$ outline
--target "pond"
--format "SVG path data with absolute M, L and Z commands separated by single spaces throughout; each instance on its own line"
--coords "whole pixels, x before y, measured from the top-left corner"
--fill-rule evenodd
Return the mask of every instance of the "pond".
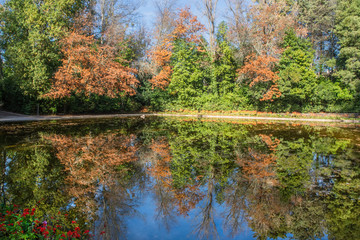
M 305 125 L 285 123 L 237 122 L 203 119 L 150 117 L 145 119 L 136 118 L 41 122 L 0 124 L 1 178 L 1 201 L 16 204 L 23 208 L 37 208 L 36 215 L 50 222 L 60 212 L 83 228 L 89 229 L 96 239 L 359 239 L 360 233 L 360 129 L 355 126 L 337 126 Z

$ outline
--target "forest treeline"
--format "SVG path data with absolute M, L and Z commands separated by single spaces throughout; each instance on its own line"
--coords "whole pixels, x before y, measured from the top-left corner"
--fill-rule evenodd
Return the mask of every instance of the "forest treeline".
M 200 110 L 253 110 L 279 112 L 360 112 L 360 0 L 204 0 L 198 1 L 202 16 L 195 16 L 188 7 L 179 8 L 177 0 L 155 0 L 156 16 L 152 30 L 145 28 L 138 11 L 142 1 L 114 0 L 7 0 L 0 7 L 0 95 L 4 109 L 26 113 L 35 113 L 38 105 L 42 113 L 126 112 L 147 108 L 155 111 L 187 109 Z M 220 16 L 217 10 L 220 6 L 226 9 L 226 16 Z

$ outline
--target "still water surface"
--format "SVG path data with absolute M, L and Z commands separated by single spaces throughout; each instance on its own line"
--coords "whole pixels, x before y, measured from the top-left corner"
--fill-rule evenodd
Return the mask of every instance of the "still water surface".
M 354 126 L 344 127 L 334 127 L 246 122 L 229 122 L 193 119 L 151 118 L 129 118 L 88 121 L 72 121 L 14 124 L 0 124 L 1 175 L 1 198 L 19 205 L 24 208 L 38 205 L 37 214 L 48 216 L 55 215 L 59 210 L 68 214 L 84 227 L 90 228 L 95 238 L 112 239 L 354 239 L 360 239 L 360 130 Z

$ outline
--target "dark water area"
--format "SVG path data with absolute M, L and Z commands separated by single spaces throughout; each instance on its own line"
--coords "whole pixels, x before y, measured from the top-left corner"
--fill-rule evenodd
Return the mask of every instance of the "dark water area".
M 95 239 L 338 239 L 360 239 L 360 129 L 355 126 L 349 127 L 250 122 L 233 122 L 193 119 L 153 118 L 137 118 L 25 123 L 0 124 L 1 178 L 1 202 L 13 203 L 25 208 L 38 207 L 36 214 L 49 220 L 60 211 L 75 219 L 81 227 L 90 229 Z

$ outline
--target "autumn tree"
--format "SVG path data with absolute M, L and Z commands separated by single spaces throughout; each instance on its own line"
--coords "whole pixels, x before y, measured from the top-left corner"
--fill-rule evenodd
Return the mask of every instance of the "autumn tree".
M 154 87 L 158 87 L 163 88 L 167 87 L 171 80 L 171 76 L 173 71 L 171 64 L 172 60 L 174 43 L 176 41 L 182 41 L 190 43 L 192 42 L 197 46 L 194 46 L 194 50 L 198 50 L 199 44 L 201 40 L 199 33 L 203 28 L 202 24 L 198 22 L 197 18 L 191 14 L 189 9 L 183 9 L 178 12 L 178 16 L 175 21 L 174 27 L 171 33 L 164 37 L 151 53 L 151 58 L 160 69 L 159 73 L 153 77 L 150 81 Z
M 165 89 L 168 85 L 170 81 L 172 70 L 170 66 L 170 62 L 172 45 L 171 43 L 172 39 L 172 33 L 174 30 L 175 25 L 176 13 L 174 7 L 176 4 L 176 0 L 161 0 L 155 2 L 156 7 L 157 11 L 157 15 L 154 32 L 155 32 L 154 37 L 155 42 L 152 48 L 149 53 L 151 64 L 150 70 L 154 76 L 149 80 L 153 88 Z
M 132 68 L 124 66 L 120 63 L 122 59 L 116 56 L 116 53 L 113 48 L 107 45 L 97 45 L 93 35 L 88 35 L 80 28 L 71 31 L 66 38 L 61 41 L 62 45 L 62 52 L 64 56 L 62 61 L 62 65 L 55 74 L 51 91 L 43 96 L 45 97 L 56 98 L 62 98 L 71 96 L 71 94 L 83 95 L 88 96 L 92 94 L 103 95 L 113 98 L 123 95 L 134 95 L 138 81 L 135 76 L 136 70 Z
M 255 92 L 255 99 L 262 101 L 270 101 L 281 96 L 277 83 L 279 79 L 275 67 L 278 62 L 283 49 L 279 46 L 282 42 L 286 31 L 290 28 L 296 28 L 298 33 L 302 33 L 301 28 L 297 28 L 294 15 L 297 10 L 294 4 L 289 11 L 289 6 L 285 0 L 276 1 L 272 0 L 268 1 L 259 1 L 259 3 L 250 8 L 249 15 L 252 20 L 249 31 L 253 53 L 246 58 L 245 65 L 239 70 L 239 74 L 249 81 L 250 88 L 260 84 L 260 97 L 258 91 Z

